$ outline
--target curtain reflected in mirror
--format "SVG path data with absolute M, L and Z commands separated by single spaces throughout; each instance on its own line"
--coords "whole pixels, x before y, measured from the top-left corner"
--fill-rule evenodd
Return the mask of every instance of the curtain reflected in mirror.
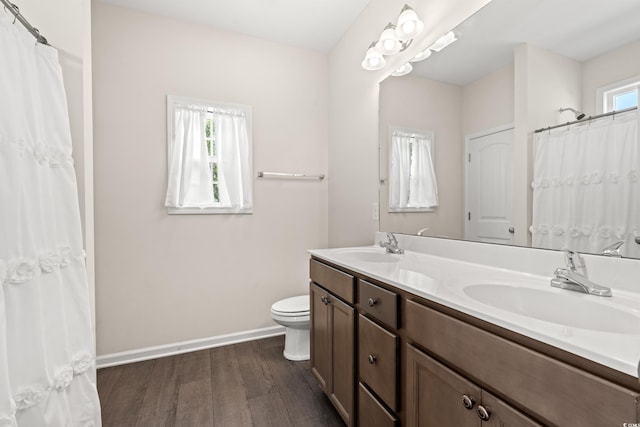
M 434 148 L 434 132 L 428 131 L 415 130 L 392 127 L 390 131 L 389 174 L 389 212 L 422 212 L 434 210 L 438 205 L 438 195 L 433 152 Z

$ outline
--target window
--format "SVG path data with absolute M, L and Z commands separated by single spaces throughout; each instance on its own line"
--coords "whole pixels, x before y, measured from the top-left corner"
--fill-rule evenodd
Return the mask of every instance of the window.
M 438 204 L 437 186 L 434 163 L 434 133 L 430 131 L 415 130 L 393 127 L 390 129 L 389 160 L 389 212 L 416 212 L 433 211 Z
M 640 76 L 639 76 L 623 81 L 614 83 L 598 89 L 599 100 L 602 104 L 600 112 L 605 113 L 613 111 L 618 111 L 638 106 L 638 89 L 640 85 Z
M 252 213 L 252 153 L 251 130 L 251 108 L 246 106 L 226 104 L 202 100 L 178 97 L 169 95 L 167 99 L 168 149 L 168 180 L 165 204 L 170 214 L 213 214 Z

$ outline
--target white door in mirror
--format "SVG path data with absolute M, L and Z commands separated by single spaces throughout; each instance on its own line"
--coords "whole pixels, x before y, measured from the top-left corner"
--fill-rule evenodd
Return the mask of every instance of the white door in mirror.
M 511 222 L 513 200 L 512 187 L 512 148 L 514 136 L 513 128 L 506 130 L 468 139 L 467 148 L 467 209 L 465 221 L 465 239 L 482 242 L 507 244 L 512 243 L 515 231 Z

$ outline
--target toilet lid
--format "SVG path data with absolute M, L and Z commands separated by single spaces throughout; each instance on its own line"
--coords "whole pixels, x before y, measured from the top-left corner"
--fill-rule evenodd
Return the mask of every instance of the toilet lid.
M 272 311 L 276 312 L 285 313 L 298 313 L 309 312 L 310 308 L 309 303 L 310 299 L 309 295 L 303 295 L 299 296 L 293 297 L 288 298 L 278 301 L 272 305 Z

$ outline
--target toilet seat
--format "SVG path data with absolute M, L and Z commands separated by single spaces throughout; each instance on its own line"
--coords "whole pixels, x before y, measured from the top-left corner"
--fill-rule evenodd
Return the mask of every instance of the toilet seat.
M 271 312 L 279 316 L 288 317 L 296 317 L 308 315 L 310 314 L 309 297 L 308 295 L 300 295 L 302 296 L 291 297 L 278 301 L 272 305 Z

